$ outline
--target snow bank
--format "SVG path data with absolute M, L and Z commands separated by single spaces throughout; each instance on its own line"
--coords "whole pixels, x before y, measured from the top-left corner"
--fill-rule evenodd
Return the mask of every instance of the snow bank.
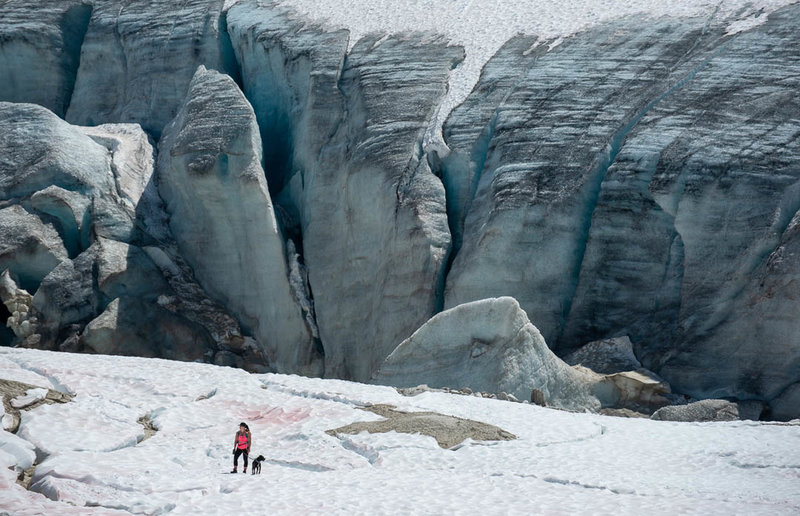
M 594 514 L 672 514 L 682 511 L 707 514 L 797 514 L 800 509 L 797 479 L 800 475 L 800 426 L 743 422 L 721 423 L 679 423 L 634 420 L 564 412 L 531 405 L 434 392 L 408 398 L 387 387 L 283 375 L 253 375 L 226 367 L 143 358 L 64 354 L 0 347 L 0 358 L 67 388 L 76 395 L 72 403 L 42 406 L 23 413 L 20 435 L 0 434 L 0 509 L 13 514 L 111 514 L 121 511 L 139 514 L 343 514 L 536 513 L 581 514 L 590 506 Z M 431 411 L 494 425 L 517 436 L 513 441 L 464 442 L 451 449 L 441 449 L 432 437 L 396 433 L 329 436 L 326 430 L 381 417 L 356 408 L 377 402 L 393 405 L 405 412 Z M 253 433 L 252 454 L 266 457 L 261 476 L 230 475 L 234 434 L 240 421 L 247 421 Z M 34 446 L 38 461 L 30 492 L 14 482 L 18 471 L 33 462 Z M 150 439 L 140 440 L 142 416 L 148 416 L 157 431 Z

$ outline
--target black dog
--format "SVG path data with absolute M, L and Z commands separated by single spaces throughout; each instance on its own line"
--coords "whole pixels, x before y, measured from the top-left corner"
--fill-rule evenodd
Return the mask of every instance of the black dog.
M 262 456 L 264 455 L 259 455 L 257 458 L 253 459 L 251 467 L 252 473 L 253 475 L 262 473 L 261 472 L 261 463 L 266 459 Z

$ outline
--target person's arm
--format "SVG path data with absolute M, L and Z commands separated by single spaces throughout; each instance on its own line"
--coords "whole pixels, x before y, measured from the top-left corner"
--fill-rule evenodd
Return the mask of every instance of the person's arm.
M 250 451 L 250 450 L 252 442 L 252 435 L 249 431 L 248 434 L 248 444 L 247 451 L 249 455 Z
M 238 441 L 238 430 L 234 438 L 234 454 L 236 450 L 237 449 Z

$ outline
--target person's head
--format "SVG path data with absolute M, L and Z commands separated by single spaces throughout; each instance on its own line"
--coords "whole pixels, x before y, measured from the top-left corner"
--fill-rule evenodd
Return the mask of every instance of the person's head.
M 241 432 L 247 432 L 249 431 L 249 427 L 248 426 L 245 422 L 241 422 L 239 426 Z

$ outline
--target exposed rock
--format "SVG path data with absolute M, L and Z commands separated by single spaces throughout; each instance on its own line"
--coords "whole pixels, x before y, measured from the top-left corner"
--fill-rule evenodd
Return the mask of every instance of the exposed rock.
M 30 102 L 44 106 L 61 116 L 65 114 L 71 98 L 80 59 L 81 46 L 92 11 L 91 5 L 80 0 L 41 0 L 34 2 L 23 0 L 7 0 L 0 5 L 0 68 L 3 78 L 0 82 L 0 100 L 14 102 Z
M 220 16 L 223 0 L 188 0 L 178 4 L 169 0 L 149 0 L 134 2 L 97 2 L 83 44 L 74 93 L 65 118 L 72 123 L 80 125 L 126 122 L 140 123 L 145 130 L 158 137 L 162 129 L 177 113 L 195 70 L 201 64 L 220 70 L 235 70 L 229 45 Z
M 442 449 L 450 449 L 468 439 L 472 439 L 476 441 L 496 441 L 517 439 L 514 435 L 495 426 L 480 422 L 432 412 L 419 412 L 411 413 L 395 410 L 395 406 L 387 405 L 372 405 L 362 409 L 382 416 L 387 419 L 376 421 L 355 423 L 325 432 L 336 437 L 339 434 L 357 434 L 363 431 L 375 433 L 397 432 L 411 434 L 421 434 L 433 437 Z
M 541 391 L 550 406 L 576 410 L 599 409 L 601 404 L 593 391 L 601 378 L 589 371 L 571 368 L 552 353 L 539 333 L 513 298 L 497 298 L 467 303 L 438 314 L 397 347 L 373 377 L 373 382 L 398 387 L 410 387 L 425 383 L 434 387 L 457 387 L 466 386 L 475 391 L 512 393 L 517 398 L 528 399 L 533 388 Z
M 532 389 L 530 398 L 530 402 L 537 405 L 545 407 L 547 406 L 546 400 L 544 394 L 541 390 L 537 389 Z
M 714 399 L 710 399 L 679 406 L 666 406 L 656 411 L 650 419 L 668 421 L 695 422 L 724 421 L 740 420 L 738 408 L 736 403 L 724 400 Z
M 607 404 L 617 408 L 631 408 L 641 411 L 651 412 L 655 409 L 670 404 L 669 398 L 664 397 L 671 392 L 670 386 L 660 378 L 645 369 L 641 369 L 637 371 L 627 371 L 606 375 L 603 380 L 603 384 L 611 387 L 609 395 L 605 398 L 612 400 Z
M 139 418 L 137 421 L 143 427 L 144 431 L 144 436 L 139 442 L 146 440 L 153 436 L 157 433 L 158 429 L 154 424 L 149 414 L 147 414 Z
M 789 386 L 779 395 L 770 402 L 771 418 L 780 421 L 788 421 L 796 419 L 800 419 L 800 381 Z
M 211 299 L 194 278 L 192 270 L 172 247 L 165 249 L 149 246 L 143 249 L 153 261 L 166 279 L 175 295 L 163 295 L 158 298 L 159 305 L 190 320 L 199 324 L 207 330 L 217 344 L 224 349 L 243 350 L 247 339 L 242 336 L 242 332 L 239 324 L 225 307 Z
M 200 360 L 214 352 L 215 348 L 213 339 L 203 328 L 163 308 L 153 302 L 146 302 L 139 298 L 121 297 L 112 301 L 101 315 L 89 323 L 80 338 L 81 345 L 94 352 L 106 354 L 156 357 L 187 361 Z M 148 321 L 145 326 L 141 321 Z
M 628 371 L 635 371 L 643 367 L 633 353 L 633 346 L 629 337 L 621 337 L 596 341 L 587 344 L 578 350 L 566 356 L 563 360 L 571 365 L 581 365 L 601 374 L 610 374 Z
M 199 281 L 212 296 L 225 304 L 267 349 L 271 364 L 281 371 L 321 375 L 322 358 L 316 352 L 311 334 L 290 287 L 283 240 L 278 228 L 261 163 L 261 143 L 254 114 L 248 102 L 230 77 L 200 67 L 191 84 L 186 101 L 175 120 L 166 128 L 160 145 L 159 186 L 170 214 L 170 226 L 183 255 L 192 266 Z
M 347 32 L 326 32 L 305 20 L 288 16 L 282 9 L 243 0 L 228 11 L 228 25 L 240 65 L 246 94 L 251 98 L 264 136 L 268 175 L 273 192 L 285 185 L 279 200 L 298 218 L 305 262 L 308 267 L 320 336 L 325 349 L 325 375 L 366 381 L 387 355 L 437 310 L 450 238 L 446 215 L 444 188 L 432 173 L 421 147 L 423 136 L 446 89 L 448 73 L 463 57 L 462 49 L 446 45 L 444 41 L 416 34 L 371 35 L 359 40 L 347 54 Z
M 8 269 L 18 280 L 20 286 L 30 292 L 36 291 L 44 277 L 61 263 L 68 259 L 67 253 L 57 232 L 52 226 L 44 223 L 37 217 L 18 205 L 0 209 L 0 271 Z
M 66 403 L 72 400 L 74 396 L 49 389 L 45 389 L 32 385 L 12 380 L 0 379 L 0 403 L 3 407 L 2 422 L 4 430 L 16 434 L 20 421 L 19 410 L 30 410 L 45 404 Z M 13 400 L 20 400 L 26 397 L 26 393 L 32 393 L 31 397 L 23 403 L 18 402 L 14 405 Z
M 649 415 L 641 412 L 626 408 L 603 408 L 597 412 L 602 415 L 617 417 L 634 418 L 649 418 Z
M 16 338 L 24 342 L 29 337 L 35 333 L 38 325 L 38 318 L 28 316 L 33 302 L 33 296 L 23 289 L 18 288 L 17 283 L 12 279 L 8 270 L 4 270 L 0 276 L 0 300 L 5 306 L 10 316 L 5 323 L 13 332 Z
M 424 384 L 413 387 L 405 388 L 395 388 L 401 395 L 411 397 L 419 395 L 426 392 L 441 392 L 445 393 L 498 399 L 504 401 L 508 401 L 519 403 L 522 402 L 511 394 L 503 392 L 496 394 L 481 392 L 474 392 L 467 387 L 457 389 L 453 389 L 448 387 L 440 388 L 432 388 Z

